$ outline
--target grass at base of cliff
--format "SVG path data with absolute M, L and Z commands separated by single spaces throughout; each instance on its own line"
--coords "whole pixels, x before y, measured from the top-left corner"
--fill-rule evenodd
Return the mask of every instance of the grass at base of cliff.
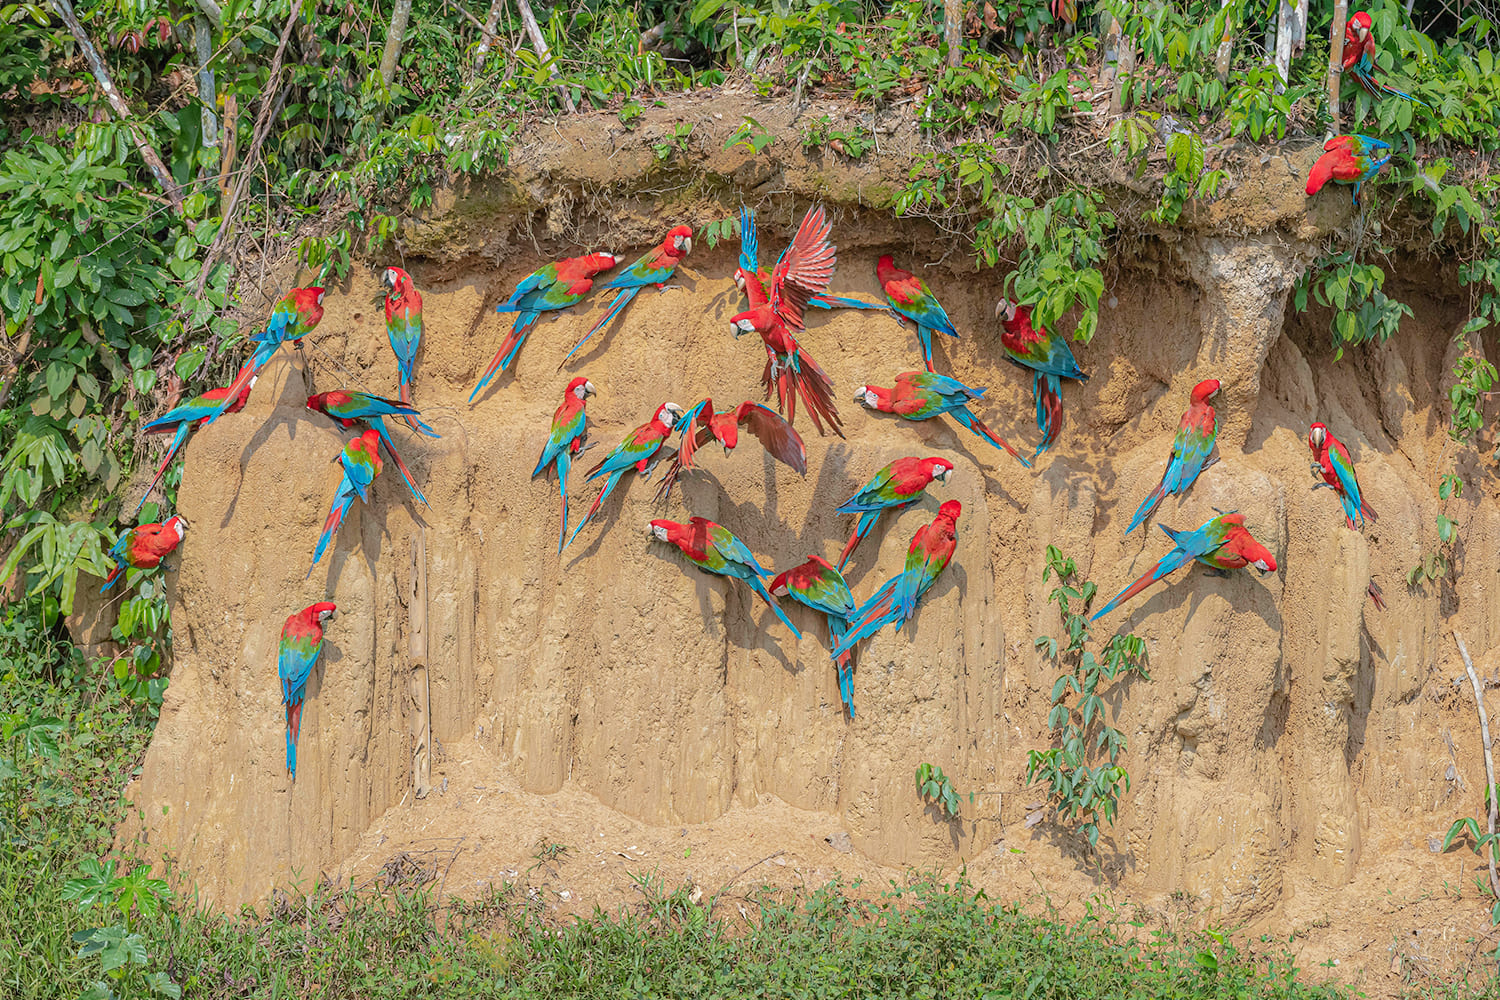
M 256 912 L 210 915 L 180 896 L 161 906 L 86 904 L 64 889 L 87 862 L 114 858 L 124 876 L 134 860 L 113 855 L 112 830 L 127 807 L 121 796 L 149 736 L 151 720 L 54 648 L 17 649 L 0 626 L 0 733 L 0 833 L 0 997 L 19 1000 L 114 996 L 395 998 L 400 997 L 602 997 L 951 997 L 1086 1000 L 1090 998 L 1280 998 L 1312 1000 L 1358 995 L 1318 981 L 1323 970 L 1298 970 L 1283 950 L 1252 957 L 1219 934 L 1151 938 L 1109 912 L 1070 922 L 990 900 L 961 879 L 920 876 L 880 893 L 836 882 L 806 894 L 738 889 L 719 898 L 638 876 L 640 899 L 632 908 L 562 925 L 546 917 L 539 891 L 514 883 L 471 902 L 441 896 L 439 873 L 418 860 L 387 868 L 387 879 L 362 889 L 321 887 L 298 896 L 275 895 Z M 112 920 L 145 945 L 140 958 L 107 973 L 99 954 L 81 958 L 73 935 Z M 1453 1000 L 1500 995 L 1496 981 L 1410 992 L 1409 996 Z M 29 743 L 17 720 L 57 719 Z

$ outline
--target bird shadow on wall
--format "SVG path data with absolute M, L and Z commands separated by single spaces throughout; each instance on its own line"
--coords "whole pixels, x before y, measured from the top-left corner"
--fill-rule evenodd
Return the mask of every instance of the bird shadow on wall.
M 588 543 L 587 547 L 572 558 L 567 565 L 570 570 L 580 562 L 597 554 L 603 539 L 619 518 L 630 489 L 641 476 L 632 470 L 623 475 L 621 481 L 605 500 L 591 522 L 596 526 L 594 538 Z M 598 488 L 592 488 L 584 495 L 582 509 L 586 512 L 593 501 L 589 498 L 598 492 Z M 570 533 L 582 516 L 573 514 L 571 507 L 577 502 L 570 495 Z M 603 483 L 607 477 L 601 476 L 599 482 Z
M 362 559 L 370 579 L 375 579 L 382 550 L 382 540 L 388 537 L 387 522 L 390 507 L 388 503 L 376 504 L 361 504 L 356 497 L 354 504 L 360 509 L 350 511 L 340 526 L 332 543 L 325 584 L 325 594 L 332 595 L 337 594 L 345 563 L 356 555 Z M 351 529 L 351 520 L 356 516 L 360 517 L 359 530 L 353 533 L 353 545 L 343 545 L 340 541 Z M 365 544 L 367 517 L 375 528 L 374 541 L 370 546 Z M 426 526 L 414 512 L 413 516 L 419 525 Z
M 620 329 L 631 325 L 626 314 L 630 308 L 628 304 L 606 326 L 595 335 L 592 341 L 593 346 L 581 355 L 575 355 L 570 361 L 575 371 L 596 362 L 607 347 L 610 339 Z M 661 295 L 672 294 L 689 295 L 696 290 L 697 282 L 690 277 L 678 274 L 683 280 L 668 283 L 677 287 L 658 290 L 647 286 L 638 293 L 637 297 L 652 292 Z M 638 331 L 638 335 L 644 335 L 644 331 Z
M 219 527 L 227 528 L 233 519 L 245 480 L 248 463 L 257 450 L 281 427 L 288 427 L 288 440 L 295 442 L 299 425 L 303 422 L 298 410 L 305 410 L 305 396 L 302 396 L 302 403 L 288 403 L 288 397 L 293 395 L 291 377 L 283 383 L 282 391 L 275 404 L 270 417 L 259 424 L 241 451 L 239 466 L 240 475 L 230 502 Z M 340 444 L 335 444 L 331 453 L 336 458 Z M 336 431 L 331 440 L 337 443 L 338 437 Z M 327 422 L 330 429 L 337 426 Z
M 1256 613 L 1272 633 L 1279 636 L 1283 626 L 1282 618 L 1263 581 L 1257 580 L 1235 580 L 1234 576 L 1255 571 L 1228 570 L 1230 576 L 1216 580 L 1195 563 L 1190 573 L 1174 585 L 1158 591 L 1126 619 L 1129 631 L 1135 631 L 1152 615 L 1178 609 L 1187 601 L 1187 619 L 1194 617 L 1207 594 L 1216 592 L 1222 594 L 1233 611 Z M 1257 599 L 1256 590 L 1267 596 L 1266 600 Z M 1217 587 L 1207 585 L 1210 581 L 1218 583 Z
M 772 656 L 785 668 L 795 672 L 795 666 L 769 631 L 773 625 L 783 627 L 768 608 L 763 615 L 757 617 L 757 606 L 765 604 L 744 583 L 728 577 L 716 577 L 699 570 L 675 554 L 675 550 L 665 545 L 652 545 L 651 552 L 656 558 L 673 565 L 674 571 L 685 580 L 692 580 L 705 633 L 710 638 L 747 651 L 760 649 Z M 726 585 L 723 617 L 715 612 L 711 596 L 714 587 Z M 743 620 L 746 624 L 744 631 L 733 628 L 730 623 Z M 745 601 L 736 612 L 735 601 Z

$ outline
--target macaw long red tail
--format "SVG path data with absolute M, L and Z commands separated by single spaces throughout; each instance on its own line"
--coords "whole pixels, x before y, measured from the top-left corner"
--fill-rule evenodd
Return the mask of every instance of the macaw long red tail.
M 143 493 L 137 507 L 129 520 L 134 521 L 140 510 L 158 484 L 180 448 L 185 441 L 191 429 L 191 423 L 185 421 L 179 425 L 172 441 L 163 460 L 151 481 Z
M 595 334 L 607 326 L 633 299 L 640 290 L 638 286 L 620 289 L 617 293 L 605 315 L 600 319 L 568 353 L 556 370 L 560 371 L 567 362 Z
M 679 456 L 674 458 L 664 474 L 653 499 L 658 502 L 664 503 L 668 501 L 671 491 L 683 469 L 680 453 Z
M 314 552 L 314 558 L 307 575 L 310 576 L 312 570 L 318 563 L 337 531 L 353 500 L 353 491 L 346 489 L 348 481 L 344 481 L 340 486 Z
M 858 514 L 855 528 L 841 554 L 837 565 L 838 569 L 842 572 L 855 549 L 861 541 L 869 535 L 883 510 L 878 510 Z
M 302 708 L 301 700 L 285 705 L 286 723 L 286 765 L 289 776 L 295 781 L 296 763 L 296 746 L 300 733 L 300 719 Z
M 101 594 L 111 588 L 125 573 L 125 567 L 118 565 L 108 574 L 101 588 Z
M 899 575 L 884 583 L 858 611 L 848 631 L 836 644 L 831 654 L 832 658 L 836 660 L 843 654 L 854 647 L 857 642 L 874 634 L 882 627 L 895 619 L 894 596 L 900 579 Z
M 428 506 L 425 497 L 417 487 L 409 470 L 394 448 L 394 443 L 380 418 L 373 418 L 370 422 L 375 426 L 387 453 L 393 461 L 415 498 L 425 506 Z
M 804 349 L 799 348 L 796 358 L 797 366 L 791 372 L 791 387 L 801 396 L 820 435 L 825 434 L 824 423 L 837 435 L 843 439 L 842 423 L 833 399 L 833 385 L 827 375 L 807 353 Z M 788 423 L 793 422 L 789 414 Z
M 797 639 L 801 638 L 800 632 L 795 625 L 784 612 L 768 591 L 764 583 L 759 577 L 751 576 L 742 578 L 767 604 L 776 615 L 789 629 Z
M 1175 548 L 1138 579 L 1090 617 L 1090 622 L 1098 619 L 1125 601 L 1139 593 L 1151 585 L 1161 580 L 1194 558 L 1189 553 L 1180 548 Z
M 1055 375 L 1039 372 L 1034 377 L 1034 390 L 1037 424 L 1042 433 L 1041 441 L 1032 458 L 1037 458 L 1052 445 L 1060 429 L 1062 417 L 1061 379 Z
M 1352 499 L 1345 494 L 1340 493 L 1339 497 L 1345 513 L 1347 526 L 1351 529 L 1362 528 L 1366 521 L 1374 522 L 1379 519 L 1372 507 L 1362 498 L 1357 508 Z
M 481 392 L 496 374 L 506 371 L 514 361 L 528 334 L 535 326 L 539 317 L 539 312 L 523 311 L 517 315 L 507 336 L 469 397 L 471 403 L 477 394 Z
M 964 407 L 951 411 L 951 415 L 962 425 L 995 447 L 1007 452 L 1015 458 L 1026 468 L 1032 468 L 1032 462 L 1023 456 L 1003 438 L 996 434 Z

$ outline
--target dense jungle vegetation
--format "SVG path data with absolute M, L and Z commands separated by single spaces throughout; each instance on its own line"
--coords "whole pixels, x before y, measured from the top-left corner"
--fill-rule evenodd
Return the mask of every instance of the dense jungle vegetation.
M 1345 350 L 1395 335 L 1406 308 L 1382 290 L 1396 254 L 1441 253 L 1468 294 L 1469 323 L 1457 336 L 1476 339 L 1500 314 L 1494 153 L 1500 145 L 1499 5 L 1428 0 L 1370 2 L 1383 76 L 1421 100 L 1373 102 L 1346 82 L 1341 109 L 1329 106 L 1328 63 L 1335 4 L 1316 4 L 1284 80 L 1265 50 L 1279 5 L 1245 0 L 902 2 L 495 0 L 488 9 L 450 0 L 120 0 L 0 4 L 0 581 L 0 838 L 0 995 L 270 996 L 326 985 L 332 995 L 750 995 L 967 995 L 1200 997 L 1336 995 L 1208 937 L 1142 949 L 1095 919 L 1071 928 L 991 906 L 963 886 L 919 885 L 920 908 L 854 903 L 836 886 L 795 904 L 767 900 L 758 932 L 733 938 L 700 906 L 656 887 L 638 915 L 590 920 L 556 937 L 512 895 L 462 905 L 413 894 L 318 890 L 315 905 L 278 905 L 260 916 L 208 917 L 111 848 L 111 831 L 168 680 L 171 631 L 162 581 L 134 570 L 114 634 L 122 654 L 90 663 L 61 628 L 85 579 L 105 575 L 130 481 L 144 463 L 140 422 L 235 369 L 243 332 L 271 307 L 264 269 L 295 253 L 309 270 L 341 273 L 397 236 L 400 213 L 425 206 L 442 183 L 503 167 L 527 123 L 580 108 L 608 109 L 627 126 L 663 94 L 737 83 L 769 97 L 835 96 L 876 112 L 899 105 L 928 125 L 928 141 L 891 210 L 944 220 L 969 236 L 976 266 L 1006 268 L 1014 295 L 1086 341 L 1093 332 L 1110 252 L 1120 235 L 1175 225 L 1195 199 L 1213 199 L 1227 179 L 1219 156 L 1228 146 L 1323 138 L 1332 123 L 1389 140 L 1396 153 L 1352 233 L 1336 236 L 1297 288 L 1295 303 L 1331 306 L 1333 342 Z M 1457 363 L 1450 434 L 1462 445 L 1476 442 L 1496 369 L 1467 349 Z M 1130 218 L 1093 181 L 1088 156 L 1139 171 L 1156 194 Z M 861 157 L 872 137 L 808 121 L 791 141 Z M 172 508 L 177 470 L 140 521 Z M 1452 472 L 1433 486 L 1446 499 L 1464 486 Z M 1103 142 L 1090 124 L 1109 102 Z

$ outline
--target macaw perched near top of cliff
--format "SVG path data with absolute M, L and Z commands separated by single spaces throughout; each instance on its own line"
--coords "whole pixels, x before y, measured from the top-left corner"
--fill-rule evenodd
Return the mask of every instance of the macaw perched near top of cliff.
M 282 630 L 278 648 L 278 672 L 286 721 L 286 768 L 291 779 L 295 782 L 296 764 L 296 746 L 300 733 L 300 719 L 308 680 L 320 653 L 323 640 L 323 623 L 336 616 L 337 606 L 331 602 L 318 602 L 288 617 Z
M 649 522 L 648 528 L 652 538 L 675 545 L 689 562 L 705 571 L 742 580 L 763 598 L 779 619 L 800 639 L 800 632 L 772 598 L 762 579 L 768 573 L 758 563 L 748 547 L 726 528 L 708 519 L 695 516 L 686 525 L 669 520 L 657 519 Z
M 554 466 L 557 474 L 562 510 L 558 550 L 560 554 L 564 546 L 568 516 L 567 479 L 572 459 L 581 454 L 586 444 L 587 436 L 586 399 L 596 392 L 592 382 L 582 375 L 573 379 L 566 388 L 563 403 L 556 409 L 550 428 L 548 438 L 531 478 L 540 474 L 550 465 Z
M 1342 68 L 1345 73 L 1349 73 L 1373 98 L 1378 99 L 1384 95 L 1395 96 L 1431 108 L 1428 104 L 1409 94 L 1386 85 L 1375 78 L 1377 46 L 1372 31 L 1372 20 L 1369 13 L 1361 11 L 1351 15 L 1346 24 L 1342 56 Z
M 682 471 L 694 468 L 692 456 L 712 439 L 720 442 L 726 457 L 737 447 L 740 426 L 748 428 L 769 454 L 801 475 L 806 474 L 806 446 L 800 435 L 786 420 L 762 404 L 746 401 L 727 411 L 714 411 L 712 399 L 706 399 L 692 406 L 677 424 L 680 434 L 678 451 L 662 480 L 657 492 L 657 499 L 665 501 Z
M 1325 142 L 1322 153 L 1311 168 L 1305 191 L 1310 196 L 1316 194 L 1330 181 L 1353 185 L 1353 207 L 1359 209 L 1359 194 L 1362 184 L 1374 178 L 1390 158 L 1390 146 L 1383 141 L 1356 134 L 1339 135 Z
M 934 456 L 929 458 L 906 457 L 897 460 L 884 467 L 856 494 L 837 508 L 836 513 L 858 513 L 855 529 L 840 556 L 838 567 L 841 572 L 858 544 L 870 534 L 879 518 L 886 511 L 899 512 L 919 502 L 928 486 L 935 481 L 946 485 L 954 468 L 950 461 Z
M 408 273 L 399 267 L 390 267 L 383 270 L 381 282 L 385 289 L 384 304 L 388 339 L 398 362 L 399 401 L 411 407 L 412 399 L 410 389 L 416 355 L 419 348 L 423 329 L 422 314 L 422 298 Z M 420 422 L 407 415 L 404 420 L 416 430 Z
M 228 395 L 229 386 L 209 390 L 174 407 L 166 413 L 146 423 L 141 430 L 147 434 L 163 434 L 173 431 L 174 437 L 156 473 L 144 492 L 131 518 L 135 517 L 163 476 L 170 464 L 193 430 L 202 425 Z M 258 376 L 252 375 L 243 382 L 240 391 L 225 412 L 234 413 L 244 409 Z M 237 375 L 231 384 L 241 381 Z
M 878 412 L 892 413 L 911 421 L 922 421 L 948 415 L 991 445 L 1009 453 L 1028 469 L 1033 465 L 1003 438 L 993 432 L 968 409 L 968 404 L 979 399 L 986 390 L 969 388 L 955 379 L 928 371 L 909 371 L 898 374 L 891 389 L 866 385 L 857 388 L 854 401 Z
M 1329 432 L 1323 423 L 1313 423 L 1310 429 L 1308 443 L 1314 458 L 1311 468 L 1314 476 L 1321 476 L 1322 482 L 1315 484 L 1314 489 L 1326 486 L 1339 496 L 1348 528 L 1355 529 L 1358 518 L 1358 527 L 1362 529 L 1366 521 L 1374 522 L 1378 519 L 1375 512 L 1364 498 L 1356 476 L 1353 463 L 1345 446 Z
M 958 500 L 944 501 L 932 522 L 918 529 L 909 546 L 903 571 L 883 585 L 858 611 L 847 633 L 836 645 L 831 655 L 836 659 L 861 640 L 871 636 L 886 625 L 894 623 L 898 631 L 914 616 L 917 604 L 951 561 L 956 549 L 956 523 L 963 509 Z
M 583 300 L 593 288 L 595 275 L 614 267 L 618 260 L 613 254 L 602 252 L 564 259 L 548 265 L 523 278 L 509 298 L 497 305 L 496 313 L 513 312 L 517 314 L 510 331 L 469 397 L 471 402 L 485 387 L 495 375 L 508 369 L 515 360 L 528 334 L 535 326 L 542 312 L 563 310 Z
M 382 419 L 387 416 L 398 416 L 415 421 L 415 429 L 426 436 L 436 438 L 441 436 L 416 417 L 421 416 L 417 410 L 396 401 L 357 391 L 334 390 L 309 396 L 306 401 L 307 408 L 325 414 L 345 429 L 351 429 L 361 422 L 378 432 L 381 441 L 416 499 L 427 506 L 426 498 L 415 485 L 413 477 L 394 447 L 394 442 Z
M 851 620 L 857 613 L 857 607 L 847 583 L 838 569 L 820 556 L 813 554 L 802 564 L 776 576 L 769 585 L 770 593 L 778 598 L 789 597 L 806 606 L 825 615 L 830 635 L 830 648 L 834 648 L 847 632 Z M 840 696 L 851 720 L 855 717 L 852 695 L 853 649 L 836 658 L 837 679 Z
M 210 424 L 227 412 L 244 387 L 271 358 L 283 343 L 296 343 L 312 331 L 322 318 L 325 290 L 317 285 L 303 288 L 295 288 L 276 304 L 265 329 L 250 339 L 256 346 L 251 358 L 241 369 L 217 409 L 208 416 L 206 423 Z
M 596 333 L 606 327 L 644 287 L 655 285 L 660 291 L 664 291 L 678 264 L 692 249 L 692 229 L 684 224 L 671 228 L 660 245 L 640 258 L 602 286 L 604 290 L 617 290 L 606 313 L 568 353 L 559 365 L 558 370 Z
M 379 456 L 380 435 L 378 431 L 372 428 L 347 444 L 335 460 L 342 465 L 342 478 L 336 490 L 329 515 L 326 520 L 315 549 L 313 560 L 307 575 L 318 562 L 336 533 L 356 496 L 363 502 L 368 503 L 368 489 L 384 466 Z
M 106 578 L 101 588 L 101 593 L 111 588 L 126 572 L 127 568 L 148 569 L 163 564 L 163 560 L 174 551 L 185 537 L 188 525 L 185 519 L 178 514 L 164 522 L 139 525 L 122 533 L 108 553 L 116 561 L 116 566 Z
M 932 356 L 932 341 L 934 330 L 955 338 L 959 335 L 948 315 L 926 284 L 914 274 L 896 267 L 891 254 L 881 255 L 877 262 L 877 277 L 894 311 L 901 317 L 915 323 L 927 372 L 935 372 Z
M 804 310 L 815 295 L 825 292 L 836 265 L 836 248 L 829 240 L 831 225 L 820 205 L 807 211 L 790 246 L 781 254 L 772 272 L 769 288 L 763 288 L 757 277 L 741 268 L 736 277 L 741 280 L 751 308 L 730 318 L 731 333 L 737 338 L 750 331 L 760 334 L 768 355 L 761 379 L 768 399 L 774 383 L 779 407 L 789 422 L 794 423 L 798 396 L 803 399 L 816 429 L 823 435 L 825 422 L 838 436 L 843 437 L 841 422 L 833 398 L 831 381 L 823 370 L 799 344 L 794 332 L 804 329 Z
M 1037 424 L 1042 433 L 1041 441 L 1033 456 L 1033 460 L 1050 447 L 1060 429 L 1062 418 L 1061 378 L 1085 381 L 1090 377 L 1081 371 L 1065 338 L 1051 331 L 1036 329 L 1031 322 L 1031 308 L 1002 298 L 996 306 L 996 316 L 1001 319 L 1003 328 L 1001 339 L 1002 347 L 1009 361 L 1034 371 L 1034 394 Z
M 1222 386 L 1218 379 L 1207 379 L 1198 383 L 1191 392 L 1189 407 L 1180 419 L 1167 467 L 1160 482 L 1147 496 L 1135 513 L 1124 534 L 1128 534 L 1148 518 L 1166 496 L 1185 494 L 1199 475 L 1218 461 L 1215 449 L 1218 428 L 1215 410 L 1210 401 Z
M 1217 571 L 1225 571 L 1250 566 L 1263 573 L 1276 571 L 1278 566 L 1274 556 L 1250 534 L 1245 525 L 1243 515 L 1235 512 L 1221 513 L 1191 532 L 1174 530 L 1162 525 L 1157 525 L 1173 542 L 1174 548 L 1137 580 L 1090 617 L 1091 621 L 1098 619 L 1126 600 L 1195 559 Z
M 740 245 L 739 266 L 734 275 L 737 287 L 748 297 L 751 307 L 769 300 L 765 288 L 771 282 L 772 273 L 758 268 L 758 239 L 753 209 L 742 206 L 740 213 Z M 807 305 L 824 309 L 847 308 L 891 312 L 887 305 L 844 296 L 837 296 L 820 292 L 810 295 Z
M 602 460 L 589 471 L 586 482 L 602 476 L 607 477 L 595 501 L 569 537 L 569 546 L 594 515 L 625 473 L 633 468 L 638 474 L 648 475 L 673 428 L 678 424 L 684 415 L 683 409 L 675 403 L 665 401 L 657 409 L 649 422 L 634 429 Z

